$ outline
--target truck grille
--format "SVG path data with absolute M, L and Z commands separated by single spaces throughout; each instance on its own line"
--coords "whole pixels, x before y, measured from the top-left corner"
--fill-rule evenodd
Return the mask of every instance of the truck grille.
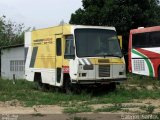
M 99 77 L 110 77 L 110 65 L 99 65 Z

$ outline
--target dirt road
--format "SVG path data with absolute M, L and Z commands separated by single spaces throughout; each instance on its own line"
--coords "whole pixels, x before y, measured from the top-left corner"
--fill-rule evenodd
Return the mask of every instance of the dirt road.
M 135 100 L 131 103 L 122 103 L 122 106 L 126 106 L 125 107 L 123 110 L 114 112 L 104 112 L 96 113 L 92 112 L 88 113 L 72 114 L 64 114 L 63 111 L 64 108 L 60 106 L 56 105 L 42 105 L 30 107 L 25 107 L 19 102 L 15 100 L 15 101 L 0 102 L 0 120 L 121 120 L 125 118 L 124 116 L 127 115 L 137 114 L 141 112 L 145 112 L 144 110 L 145 107 L 143 106 L 147 106 L 150 105 L 155 106 L 155 111 L 154 109 L 153 113 L 157 113 L 160 112 L 160 100 L 153 100 L 147 99 L 149 100 L 142 100 L 144 101 L 136 100 Z M 101 104 L 99 105 L 92 105 L 93 108 L 101 108 L 105 106 L 109 106 L 113 104 Z M 126 112 L 125 108 L 129 109 Z M 144 109 L 140 109 L 141 108 L 142 108 Z

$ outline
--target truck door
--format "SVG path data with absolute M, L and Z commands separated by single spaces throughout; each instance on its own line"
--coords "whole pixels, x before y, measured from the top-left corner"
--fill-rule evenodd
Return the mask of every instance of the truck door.
M 62 35 L 56 35 L 56 86 L 60 86 L 61 80 L 63 78 L 62 74 L 63 76 L 62 71 L 63 56 L 62 58 L 63 55 L 63 53 L 62 50 L 63 52 L 62 46 L 63 42 L 62 44 Z

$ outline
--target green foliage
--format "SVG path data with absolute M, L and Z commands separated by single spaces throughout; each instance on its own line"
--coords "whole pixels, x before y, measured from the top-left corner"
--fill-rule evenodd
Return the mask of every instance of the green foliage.
M 19 44 L 23 44 L 24 42 L 24 33 L 23 28 L 24 30 L 24 25 L 22 24 L 18 24 L 9 20 L 8 19 L 7 21 L 5 16 L 1 16 L 3 17 L 0 17 L 0 48 L 4 46 L 14 45 Z
M 131 29 L 144 26 L 145 27 L 149 26 L 160 25 L 160 5 L 158 5 L 159 1 L 157 0 L 82 0 L 83 5 L 83 9 L 81 8 L 76 11 L 71 16 L 70 23 L 73 24 L 92 25 L 115 26 L 118 32 L 118 34 L 120 34 L 124 36 L 124 39 L 128 40 L 128 37 L 130 29 Z M 125 48 L 126 47 L 128 46 L 127 41 L 124 41 Z

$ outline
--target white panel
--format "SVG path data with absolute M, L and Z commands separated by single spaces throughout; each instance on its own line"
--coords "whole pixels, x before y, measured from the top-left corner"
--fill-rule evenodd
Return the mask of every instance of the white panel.
M 26 69 L 28 70 L 25 70 L 25 79 L 29 81 L 34 81 L 34 72 L 30 70 Z
M 55 70 L 51 71 L 45 71 L 41 72 L 42 79 L 42 83 L 46 83 L 51 85 L 55 85 L 55 79 L 56 73 L 55 75 Z
M 99 29 L 103 29 L 114 30 L 115 32 L 115 27 L 111 27 L 103 26 L 87 26 L 79 25 L 75 25 L 74 24 L 73 29 L 84 28 L 88 28 Z
M 136 74 L 146 75 L 149 76 L 149 69 L 148 69 L 147 63 L 144 61 L 144 59 L 132 59 L 131 62 L 132 63 L 132 73 L 135 73 Z M 140 66 L 138 66 L 138 64 L 141 64 L 137 62 L 143 60 L 143 63 L 142 64 L 143 64 L 143 68 L 144 68 L 143 70 L 142 68 L 141 69 L 139 68 L 139 70 L 137 70 L 138 69 L 138 67 L 140 67 Z M 133 53 L 131 53 L 131 58 L 142 58 L 141 56 L 139 56 Z M 135 63 L 137 63 L 135 64 Z M 137 64 L 137 65 L 136 64 Z M 137 66 L 137 67 L 136 66 Z M 136 68 L 135 68 L 136 67 Z
M 160 54 L 160 47 L 156 47 L 152 48 L 142 48 L 145 50 L 153 52 Z
M 75 60 L 70 60 L 69 63 L 69 71 L 71 79 L 72 79 L 76 80 L 77 78 L 78 73 L 79 61 L 77 57 Z
M 28 68 L 30 69 L 26 69 L 25 76 L 28 81 L 34 81 L 34 76 L 36 71 L 37 72 L 41 73 L 42 81 L 42 83 L 46 83 L 50 85 L 55 85 L 56 83 L 55 84 L 56 79 L 55 75 L 56 77 L 56 70 L 54 69 L 44 69 L 46 68 L 42 69 L 34 68 Z
M 25 47 L 29 47 L 31 44 L 31 32 L 26 32 L 25 35 Z

